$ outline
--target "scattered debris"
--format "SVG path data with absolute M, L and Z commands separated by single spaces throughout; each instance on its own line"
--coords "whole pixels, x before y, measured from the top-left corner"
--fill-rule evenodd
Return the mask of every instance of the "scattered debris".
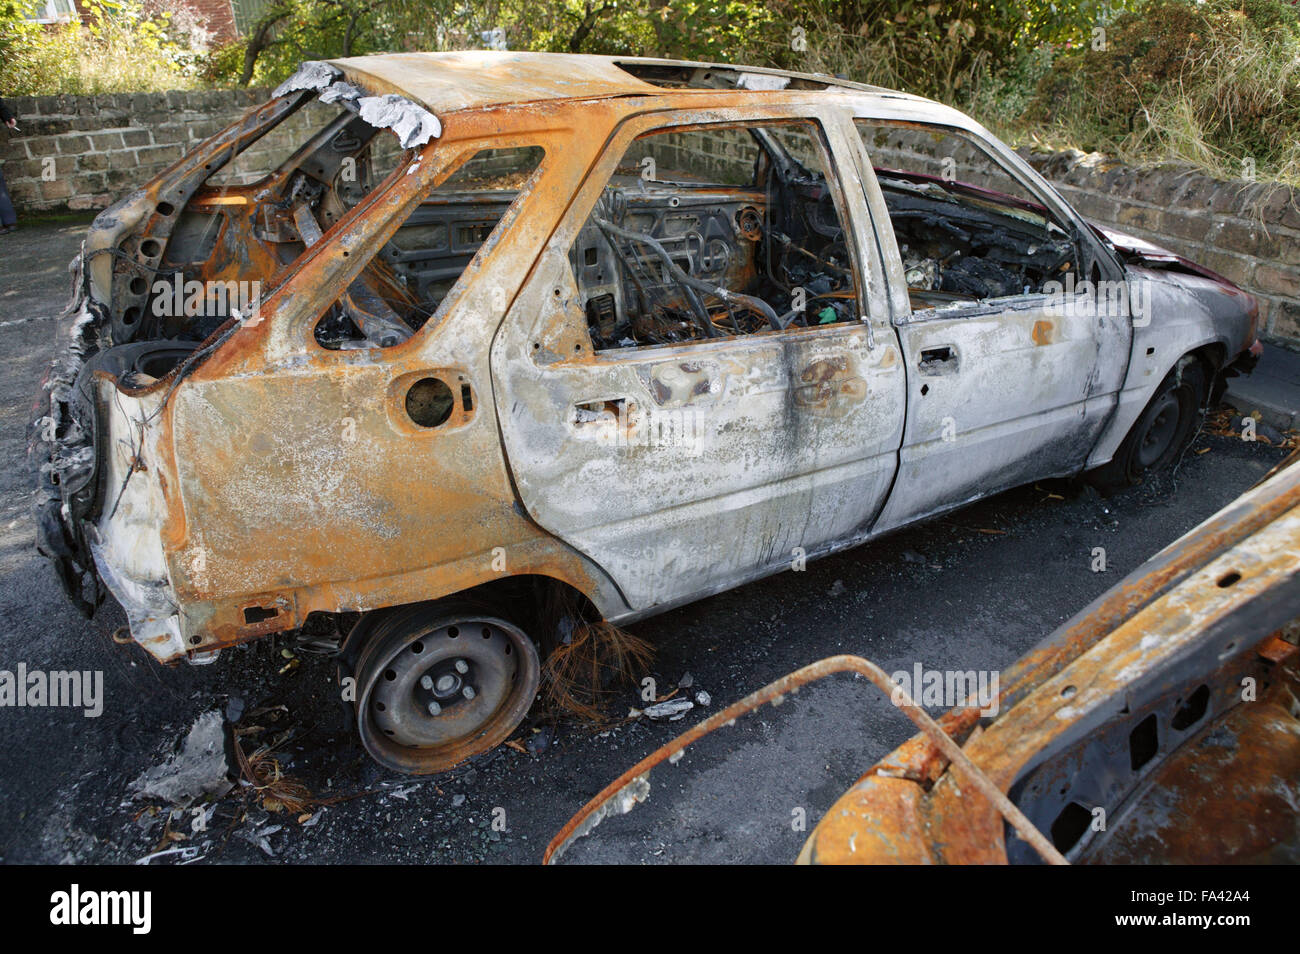
M 593 725 L 602 725 L 608 722 L 605 711 L 613 687 L 620 684 L 635 684 L 636 679 L 647 670 L 653 657 L 653 649 L 648 643 L 608 622 L 600 621 L 592 623 L 584 622 L 574 628 L 568 641 L 558 644 L 545 661 L 542 675 L 543 697 L 547 709 L 553 713 L 563 713 Z
M 282 830 L 281 824 L 263 828 L 241 829 L 236 833 L 240 838 L 257 847 L 269 857 L 275 858 L 275 853 L 270 844 L 270 836 Z
M 251 789 L 255 794 L 263 809 L 269 812 L 286 811 L 299 814 L 314 800 L 308 787 L 284 773 L 279 762 L 272 754 L 269 746 L 260 747 L 252 756 L 246 756 L 239 742 L 236 738 L 233 745 L 242 776 L 241 784 Z
M 197 846 L 184 846 L 155 851 L 135 861 L 135 865 L 147 865 L 156 859 L 176 855 L 180 864 L 188 864 L 200 860 L 205 857 Z
M 528 754 L 539 756 L 548 749 L 554 737 L 554 728 L 549 724 L 536 729 L 524 744 Z
M 675 721 L 684 717 L 687 712 L 694 708 L 694 703 L 687 699 L 671 699 L 667 701 L 654 704 L 642 710 L 642 714 L 653 720 L 662 720 Z
M 695 700 L 696 704 L 702 707 L 706 707 L 710 705 L 711 701 L 711 695 L 706 691 L 702 690 L 696 693 Z
M 201 715 L 190 729 L 179 752 L 172 755 L 162 764 L 151 767 L 129 784 L 128 789 L 138 799 L 160 799 L 178 807 L 185 807 L 207 798 L 221 798 L 233 788 L 226 752 L 226 735 L 222 711 L 212 710 Z

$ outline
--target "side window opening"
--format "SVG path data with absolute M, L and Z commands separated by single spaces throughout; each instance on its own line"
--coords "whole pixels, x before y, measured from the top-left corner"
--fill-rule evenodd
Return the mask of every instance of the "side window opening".
M 338 301 L 333 303 L 315 325 L 314 334 L 319 345 L 333 350 L 392 346 L 406 340 L 432 317 L 511 207 L 524 192 L 544 156 L 539 146 L 479 150 L 428 193 Z
M 908 122 L 854 120 L 882 189 L 901 256 L 913 310 L 959 308 L 978 302 L 1041 293 L 1049 281 L 1068 285 L 1067 275 L 1079 272 L 1077 245 L 1072 234 L 993 156 L 967 133 L 943 127 L 926 127 Z
M 827 152 L 817 126 L 809 120 L 744 125 L 682 127 L 646 134 L 633 141 L 619 162 L 569 253 L 592 340 L 598 350 L 657 345 L 851 321 L 857 317 L 857 292 L 844 224 L 829 182 Z

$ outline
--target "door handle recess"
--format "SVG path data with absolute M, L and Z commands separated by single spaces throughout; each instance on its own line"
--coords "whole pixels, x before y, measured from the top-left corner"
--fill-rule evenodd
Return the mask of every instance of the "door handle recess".
M 930 373 L 939 373 L 954 370 L 958 364 L 958 358 L 956 350 L 953 346 L 947 345 L 924 349 L 920 353 L 919 369 L 923 372 Z
M 603 421 L 625 422 L 634 411 L 635 405 L 632 401 L 626 398 L 599 400 L 576 404 L 574 408 L 574 423 L 578 425 L 591 424 Z

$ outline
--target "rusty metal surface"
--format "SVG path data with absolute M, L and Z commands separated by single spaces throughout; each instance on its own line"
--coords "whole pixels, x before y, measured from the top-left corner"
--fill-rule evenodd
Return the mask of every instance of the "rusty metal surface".
M 626 812 L 650 795 L 649 773 L 657 765 L 675 760 L 684 749 L 704 736 L 767 704 L 780 704 L 788 693 L 797 692 L 802 686 L 837 672 L 851 672 L 864 677 L 891 700 L 960 771 L 964 780 L 987 798 L 1001 815 L 1050 864 L 1067 864 L 1065 860 L 1022 815 L 1019 811 L 964 754 L 942 725 L 933 719 L 878 666 L 860 657 L 835 655 L 787 675 L 714 715 L 648 756 L 609 785 L 576 813 L 547 846 L 543 859 L 544 865 L 560 858 L 574 839 L 586 836 L 613 811 Z M 961 725 L 960 717 L 952 724 Z
M 1210 724 L 1162 765 L 1142 798 L 1112 824 L 1105 841 L 1081 859 L 1084 863 L 1177 864 L 1253 863 L 1296 864 L 1300 859 L 1300 754 L 1300 682 L 1293 667 L 1282 667 L 1269 691 L 1257 704 L 1237 706 Z
M 1260 636 L 1248 633 L 1294 615 L 1300 572 L 1300 462 L 1292 462 L 1151 560 L 1017 663 L 1004 684 L 1001 713 L 982 724 L 977 708 L 953 708 L 877 763 L 830 808 L 806 841 L 797 861 L 812 864 L 1005 864 L 1009 859 L 1003 821 L 1019 817 L 1019 809 L 1006 810 L 1005 794 L 1021 779 L 1015 802 L 1032 807 L 1020 831 L 1032 838 L 1052 815 L 1033 825 L 1035 788 L 1075 785 L 1084 766 L 1065 748 L 1065 760 L 1048 761 L 1051 748 L 1073 733 L 1075 753 L 1097 745 L 1109 718 L 1124 736 L 1133 721 L 1150 713 L 1178 711 L 1160 723 L 1174 739 L 1152 752 L 1153 768 L 1113 786 L 1111 835 L 1083 841 L 1076 855 L 1082 861 L 1239 861 L 1293 858 L 1297 843 L 1294 807 L 1300 752 L 1300 708 L 1294 667 L 1296 628 Z M 550 864 L 612 814 L 628 812 L 651 795 L 651 772 L 679 760 L 685 748 L 741 717 L 835 672 L 855 671 L 886 692 L 900 692 L 884 673 L 862 658 L 839 656 L 806 666 L 719 712 L 647 756 L 595 796 L 555 835 L 543 858 Z M 1198 682 L 1205 693 L 1200 712 L 1177 724 Z M 1264 694 L 1258 703 L 1240 699 L 1243 676 L 1259 682 Z M 1033 846 L 1046 860 L 1058 860 L 1054 847 Z M 905 708 L 906 714 L 920 725 L 922 710 Z M 1051 771 L 1032 774 L 1034 764 Z

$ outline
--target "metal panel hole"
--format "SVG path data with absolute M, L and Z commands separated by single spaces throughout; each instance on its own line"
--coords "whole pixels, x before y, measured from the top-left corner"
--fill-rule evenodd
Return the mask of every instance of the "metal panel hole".
M 1129 744 L 1131 769 L 1135 771 L 1139 770 L 1155 756 L 1158 750 L 1158 731 L 1156 717 L 1153 713 L 1137 725 L 1130 734 Z
M 1088 830 L 1092 819 L 1092 814 L 1087 808 L 1075 802 L 1068 803 L 1050 827 L 1050 833 L 1054 846 L 1064 854 L 1074 847 Z
M 275 607 L 269 607 L 251 606 L 244 608 L 243 613 L 245 623 L 250 624 L 259 623 L 279 616 L 279 609 Z
M 444 423 L 451 415 L 454 403 L 452 392 L 446 383 L 436 378 L 428 377 L 416 381 L 408 391 L 405 402 L 406 411 L 413 422 L 423 427 L 436 427 Z
M 1196 689 L 1182 706 L 1176 711 L 1171 724 L 1173 729 L 1181 731 L 1188 728 L 1200 720 L 1206 713 L 1210 696 L 1210 691 L 1208 685 L 1202 685 Z

